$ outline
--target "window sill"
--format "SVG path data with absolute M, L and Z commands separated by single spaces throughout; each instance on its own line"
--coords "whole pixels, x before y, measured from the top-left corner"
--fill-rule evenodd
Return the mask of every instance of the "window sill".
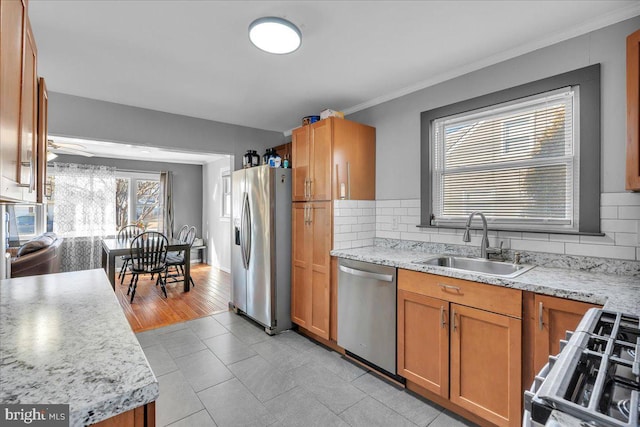
M 527 229 L 501 228 L 497 228 L 489 226 L 487 230 L 492 231 L 504 232 L 523 233 L 550 234 L 557 235 L 587 236 L 596 236 L 600 237 L 605 236 L 605 233 L 597 232 L 584 232 L 562 231 L 555 230 Z M 452 225 L 442 226 L 438 226 L 419 224 L 418 223 L 417 228 L 432 229 L 458 229 L 463 230 L 467 228 L 464 226 L 456 226 Z M 472 225 L 471 230 L 481 230 L 481 227 L 473 226 Z

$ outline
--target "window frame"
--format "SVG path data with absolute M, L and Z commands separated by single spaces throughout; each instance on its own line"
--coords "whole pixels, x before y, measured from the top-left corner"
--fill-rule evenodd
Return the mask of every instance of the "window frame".
M 222 169 L 220 173 L 221 191 L 220 216 L 221 219 L 226 220 L 230 220 L 231 214 L 231 202 L 232 204 L 231 195 L 231 172 L 229 168 L 225 169 Z M 228 214 L 225 214 L 225 209 L 227 197 L 228 196 L 229 198 Z M 225 191 L 225 181 L 228 181 L 228 191 Z
M 433 209 L 432 193 L 433 159 L 431 153 L 432 124 L 435 119 L 473 111 L 570 86 L 578 86 L 580 94 L 577 107 L 580 115 L 576 146 L 580 153 L 578 162 L 580 187 L 577 196 L 578 227 L 577 231 L 552 228 L 546 229 L 531 229 L 524 223 L 507 228 L 491 227 L 495 230 L 573 234 L 600 235 L 600 140 L 600 63 L 583 68 L 507 89 L 430 110 L 421 113 L 421 215 L 419 227 L 444 227 L 431 224 Z M 464 224 L 453 224 L 444 226 L 450 228 L 461 228 Z
M 565 182 L 565 189 L 571 197 L 565 207 L 565 218 L 519 218 L 495 217 L 491 215 L 492 206 L 488 206 L 485 215 L 492 228 L 499 227 L 510 230 L 529 231 L 552 228 L 562 232 L 575 232 L 579 223 L 579 213 L 577 208 L 579 183 L 578 181 L 580 152 L 578 143 L 579 139 L 579 87 L 573 86 L 551 91 L 480 109 L 435 119 L 431 122 L 432 136 L 430 142 L 431 156 L 439 161 L 432 161 L 432 197 L 441 203 L 435 203 L 432 199 L 432 211 L 441 211 L 430 223 L 439 227 L 460 226 L 474 209 L 467 205 L 463 210 L 470 211 L 463 215 L 455 212 L 445 216 L 441 210 L 445 207 L 442 191 L 445 179 L 450 179 L 460 174 L 504 173 L 513 168 L 520 169 L 530 167 L 552 167 L 564 164 L 569 173 Z M 473 132 L 468 132 L 460 138 L 453 148 L 445 149 L 447 130 L 479 125 L 486 123 L 499 123 L 500 129 L 497 149 L 502 156 L 507 155 L 505 124 L 517 121 L 521 123 L 528 122 L 528 126 L 533 127 L 535 112 L 550 104 L 565 104 L 565 132 L 568 136 L 563 154 L 557 153 L 551 157 L 513 158 L 477 161 L 472 164 L 455 165 L 456 159 L 460 161 L 460 156 L 455 154 L 461 142 L 464 150 L 464 142 L 468 133 L 473 139 Z M 463 193 L 481 192 L 485 200 L 490 188 L 481 189 L 471 184 Z M 525 135 L 525 139 L 516 135 L 533 149 L 534 141 L 533 135 Z M 508 183 L 517 182 L 519 176 L 510 176 Z M 451 159 L 454 163 L 446 168 L 447 159 Z M 523 112 L 527 115 L 507 119 Z M 488 150 L 491 139 L 490 135 L 486 145 Z M 515 145 L 522 145 L 522 141 L 516 141 Z
M 115 170 L 115 175 L 116 179 L 129 179 L 128 194 L 128 224 L 135 224 L 137 220 L 137 207 L 138 203 L 137 196 L 137 185 L 138 181 L 155 181 L 160 182 L 160 172 L 141 172 Z M 162 201 L 159 197 L 158 206 L 162 211 Z M 160 227 L 161 229 L 162 219 L 160 216 L 159 221 Z

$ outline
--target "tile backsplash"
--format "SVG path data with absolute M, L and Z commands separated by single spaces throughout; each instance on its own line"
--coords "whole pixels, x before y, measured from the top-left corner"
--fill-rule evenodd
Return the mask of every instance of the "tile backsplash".
M 334 238 L 333 249 L 347 249 L 374 245 L 373 244 L 376 232 L 376 200 L 334 200 Z
M 602 193 L 601 198 L 601 230 L 604 236 L 586 236 L 540 233 L 489 231 L 490 246 L 498 247 L 502 241 L 504 249 L 515 251 L 528 251 L 570 256 L 581 256 L 636 261 L 640 261 L 640 193 Z M 420 199 L 415 199 L 368 201 L 338 200 L 334 202 L 334 249 L 345 249 L 374 245 L 374 238 L 471 246 L 478 247 L 481 239 L 481 232 L 476 230 L 472 234 L 471 242 L 465 244 L 462 240 L 463 230 L 442 228 L 416 228 L 420 221 Z

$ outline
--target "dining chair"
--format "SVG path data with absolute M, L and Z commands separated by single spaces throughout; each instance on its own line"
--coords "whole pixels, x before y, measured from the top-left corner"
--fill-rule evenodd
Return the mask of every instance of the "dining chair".
M 122 227 L 119 231 L 117 237 L 118 241 L 129 241 L 140 234 L 145 231 L 139 226 L 134 224 L 130 224 Z M 119 275 L 120 284 L 123 284 L 125 275 L 131 258 L 129 254 L 120 256 L 123 263 Z
M 175 238 L 181 242 L 185 242 L 185 239 L 190 227 L 186 224 L 182 226 L 177 235 Z M 171 251 L 169 252 L 168 253 L 168 257 L 174 256 L 178 256 L 180 255 L 180 251 Z
M 180 251 L 177 255 L 167 255 L 167 268 L 165 271 L 165 282 L 167 282 L 168 278 L 173 278 L 172 282 L 177 282 L 181 281 L 178 277 L 182 276 L 182 280 L 184 280 L 184 272 L 185 260 L 184 251 Z M 197 230 L 195 226 L 190 226 L 183 241 L 190 246 L 185 250 L 190 250 L 196 238 Z M 169 276 L 169 270 L 172 266 L 175 270 L 175 274 Z M 192 286 L 195 287 L 195 284 L 191 275 L 189 279 Z
M 127 295 L 131 294 L 130 302 L 132 303 L 134 298 L 137 286 L 139 275 L 144 274 L 157 274 L 156 285 L 160 284 L 163 293 L 166 299 L 167 295 L 165 284 L 166 280 L 162 277 L 162 273 L 166 271 L 167 265 L 167 257 L 168 239 L 162 233 L 151 231 L 142 233 L 133 239 L 130 248 L 130 256 L 131 256 L 129 269 L 132 275 L 128 290 Z

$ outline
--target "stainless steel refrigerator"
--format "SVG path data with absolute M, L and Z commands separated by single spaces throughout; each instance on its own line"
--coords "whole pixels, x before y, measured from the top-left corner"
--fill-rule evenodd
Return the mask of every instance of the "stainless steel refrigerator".
M 241 312 L 264 326 L 267 333 L 272 334 L 291 328 L 290 304 L 291 270 L 291 169 L 258 166 L 232 172 L 232 197 L 231 306 L 236 312 Z

